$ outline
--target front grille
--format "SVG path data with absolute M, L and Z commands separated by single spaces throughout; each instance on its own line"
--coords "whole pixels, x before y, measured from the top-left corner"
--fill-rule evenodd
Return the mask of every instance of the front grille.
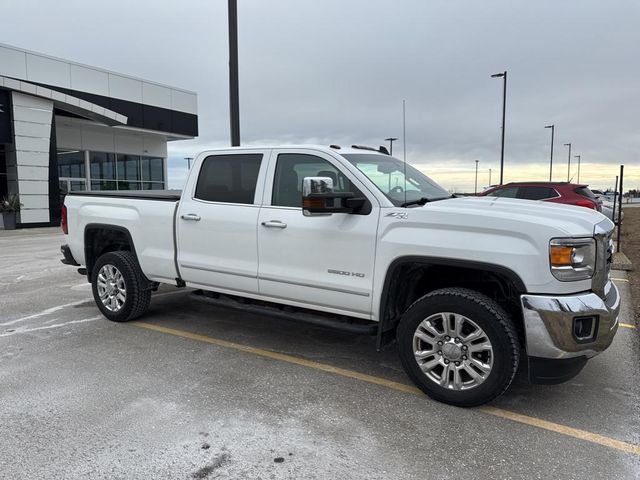
M 596 242 L 596 263 L 592 283 L 592 290 L 604 299 L 604 294 L 605 286 L 608 281 L 612 264 L 613 250 L 613 244 L 612 239 L 613 229 L 607 229 L 609 221 L 607 220 L 595 226 L 594 235 Z

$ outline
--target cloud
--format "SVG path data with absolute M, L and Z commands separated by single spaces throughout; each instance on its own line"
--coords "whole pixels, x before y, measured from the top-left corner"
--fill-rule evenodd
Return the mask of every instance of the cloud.
M 502 92 L 502 80 L 489 78 L 492 73 L 508 70 L 505 179 L 548 179 L 549 132 L 544 125 L 556 124 L 555 162 L 559 173 L 567 161 L 564 143 L 573 142 L 573 153 L 582 155 L 581 181 L 607 187 L 618 171 L 618 164 L 626 164 L 627 186 L 640 187 L 636 172 L 639 168 L 640 63 L 636 61 L 640 19 L 640 4 L 634 0 L 603 2 L 592 0 L 541 0 L 534 2 L 485 0 L 432 1 L 330 0 L 244 0 L 239 3 L 239 33 L 241 132 L 243 143 L 363 143 L 379 146 L 387 136 L 402 137 L 402 99 L 407 101 L 407 159 L 426 168 L 445 165 L 450 169 L 433 176 L 449 188 L 466 189 L 473 188 L 476 158 L 484 170 L 491 168 L 498 174 Z M 200 134 L 199 139 L 169 143 L 171 184 L 180 184 L 182 171 L 174 159 L 195 155 L 201 149 L 229 145 L 226 2 L 184 0 L 180 3 L 113 0 L 107 4 L 77 1 L 47 2 L 24 0 L 3 5 L 6 18 L 26 19 L 3 24 L 4 38 L 19 46 L 198 91 Z M 73 28 L 59 29 L 51 36 L 51 24 L 67 24 L 73 18 Z

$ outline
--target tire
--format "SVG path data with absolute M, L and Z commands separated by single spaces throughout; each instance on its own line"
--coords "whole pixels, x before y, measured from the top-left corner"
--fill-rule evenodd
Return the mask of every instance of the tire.
M 115 322 L 125 322 L 137 318 L 147 310 L 150 304 L 151 296 L 151 290 L 143 288 L 143 276 L 136 258 L 131 251 L 117 251 L 104 254 L 98 258 L 92 270 L 91 279 L 92 290 L 95 302 L 103 315 L 108 319 Z
M 463 288 L 446 288 L 431 292 L 413 303 L 403 315 L 397 330 L 397 336 L 400 359 L 406 373 L 421 390 L 435 400 L 460 407 L 472 407 L 486 403 L 498 397 L 507 389 L 514 377 L 518 367 L 520 350 L 516 330 L 510 317 L 497 303 L 486 296 L 475 291 Z

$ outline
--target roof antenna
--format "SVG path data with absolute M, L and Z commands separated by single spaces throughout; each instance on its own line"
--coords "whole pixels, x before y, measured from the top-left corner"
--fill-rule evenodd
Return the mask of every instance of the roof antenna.
M 406 118 L 405 99 L 402 103 L 403 105 L 403 166 L 404 172 L 403 170 L 404 180 L 404 202 L 406 205 L 407 199 L 407 191 L 406 168 Z

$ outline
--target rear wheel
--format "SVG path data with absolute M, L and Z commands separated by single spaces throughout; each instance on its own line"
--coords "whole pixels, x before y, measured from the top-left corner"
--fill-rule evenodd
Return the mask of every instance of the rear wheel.
M 151 291 L 143 288 L 143 276 L 137 261 L 132 252 L 126 251 L 108 252 L 99 257 L 92 270 L 92 289 L 95 302 L 104 316 L 110 320 L 118 322 L 123 322 L 135 319 L 146 311 L 150 303 Z
M 417 386 L 434 399 L 454 405 L 468 407 L 483 404 L 502 394 L 510 384 L 517 370 L 519 359 L 519 349 L 515 327 L 506 312 L 495 302 L 483 294 L 464 288 L 446 288 L 429 293 L 414 303 L 403 315 L 397 332 L 400 356 L 404 369 Z

